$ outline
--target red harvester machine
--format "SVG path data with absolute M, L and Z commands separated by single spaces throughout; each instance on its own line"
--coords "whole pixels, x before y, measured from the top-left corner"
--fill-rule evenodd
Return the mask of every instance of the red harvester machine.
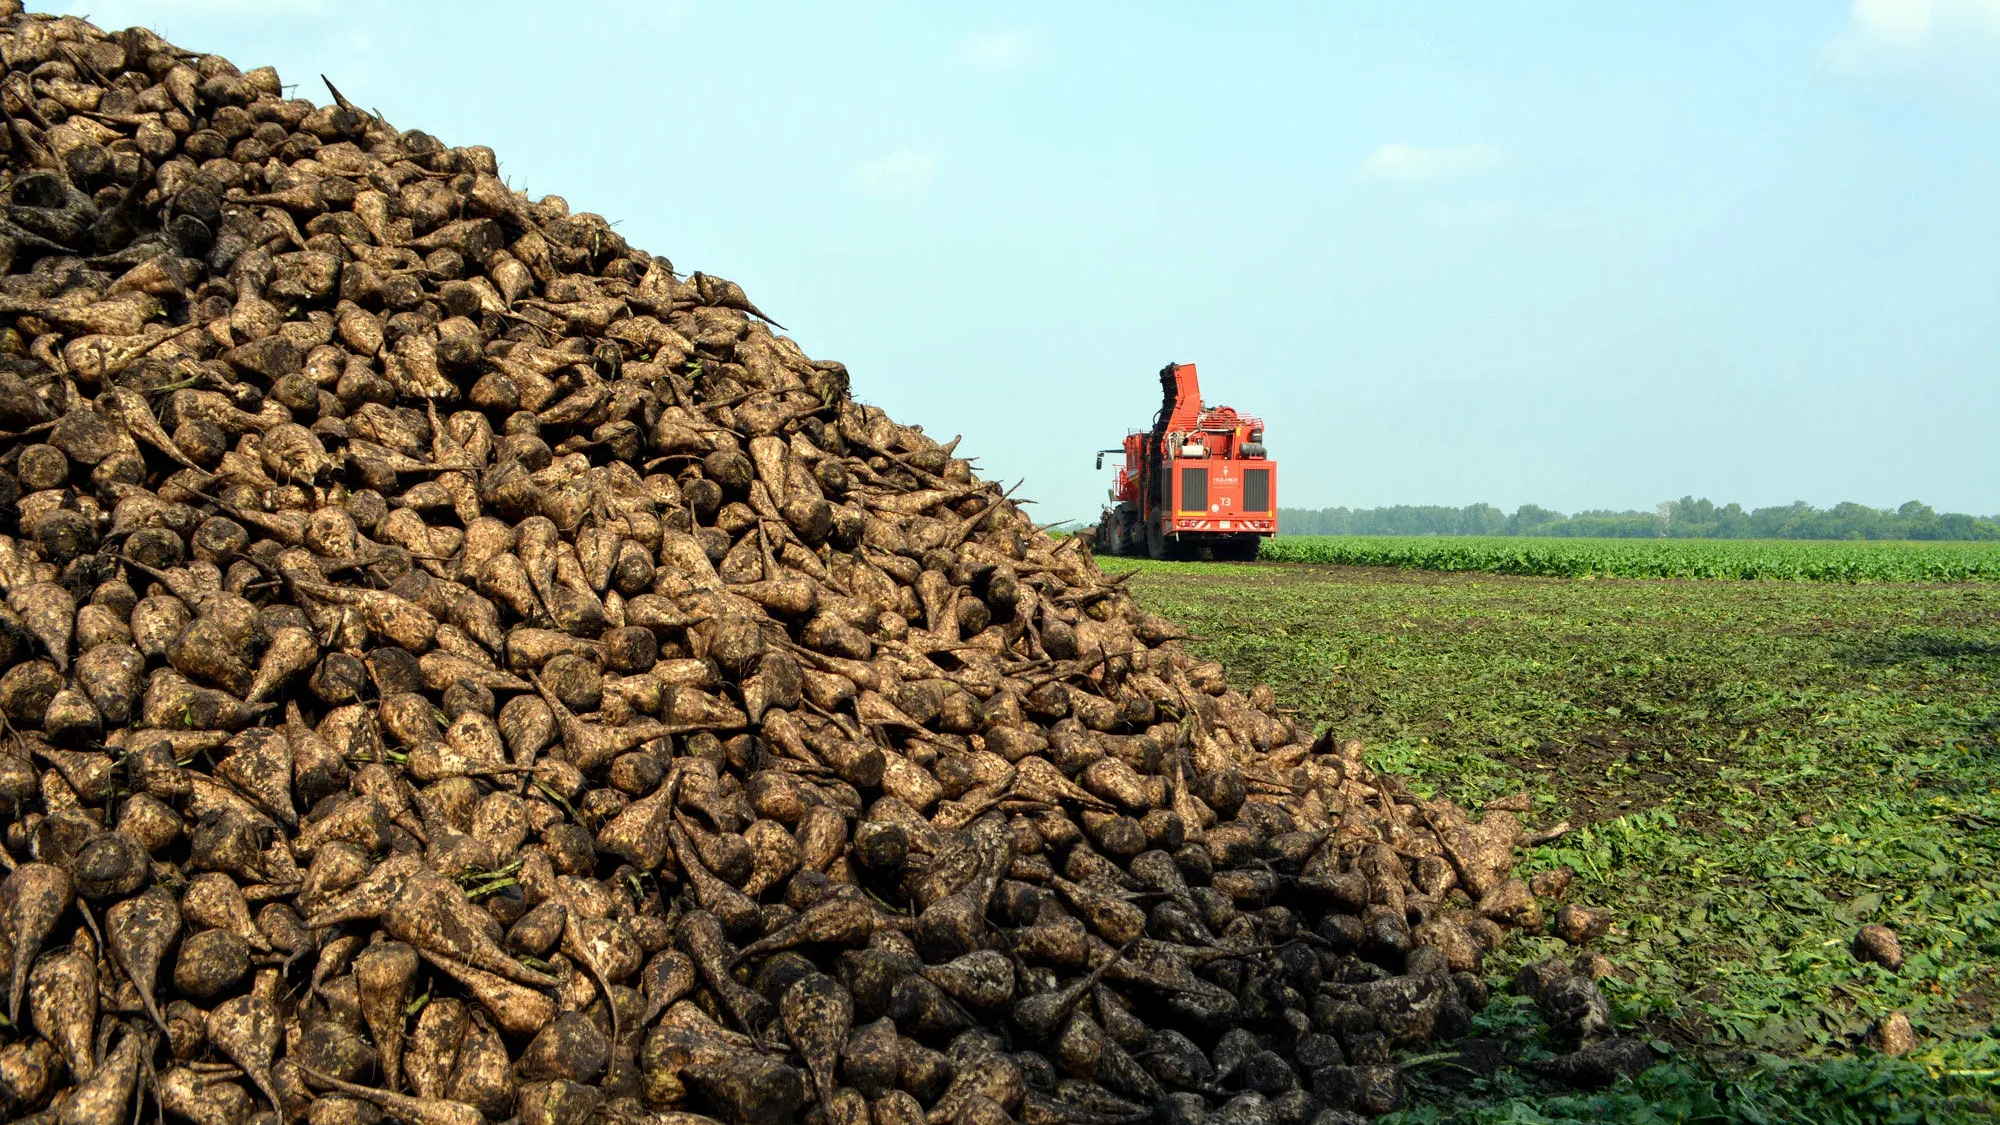
M 1160 371 L 1164 402 L 1150 430 L 1128 433 L 1122 448 L 1101 450 L 1096 459 L 1101 470 L 1105 453 L 1125 455 L 1095 535 L 1094 549 L 1102 554 L 1145 555 L 1153 559 L 1192 558 L 1205 549 L 1217 560 L 1253 560 L 1263 539 L 1276 533 L 1276 465 L 1265 454 L 1262 422 L 1225 406 L 1203 407 L 1195 364 L 1169 364 Z

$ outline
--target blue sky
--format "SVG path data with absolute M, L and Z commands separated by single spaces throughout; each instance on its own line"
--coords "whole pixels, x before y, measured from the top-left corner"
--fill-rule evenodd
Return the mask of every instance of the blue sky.
M 1432 503 L 1644 508 L 1687 491 L 1748 504 L 1926 501 L 1943 510 L 2000 509 L 2000 0 L 1613 4 L 737 3 L 408 4 L 301 0 L 106 0 L 70 6 L 110 28 L 139 22 L 247 68 L 268 63 L 318 101 L 322 71 L 352 99 L 453 144 L 491 144 L 513 184 L 608 216 L 635 245 L 740 282 L 811 354 L 848 363 L 859 395 L 977 456 L 987 476 L 1022 479 L 1041 519 L 1093 518 L 1108 482 L 1090 456 L 1151 419 L 1163 362 L 1199 362 L 1209 400 L 1265 416 L 1288 506 Z

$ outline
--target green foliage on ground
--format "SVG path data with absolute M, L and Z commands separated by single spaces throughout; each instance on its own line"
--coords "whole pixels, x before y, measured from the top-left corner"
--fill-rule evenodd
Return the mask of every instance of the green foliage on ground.
M 1549 539 L 1526 537 L 1283 536 L 1264 542 L 1259 558 L 1270 561 L 1573 578 L 1606 577 L 1720 579 L 1770 579 L 1823 582 L 1925 582 L 2000 579 L 2000 543 L 1642 539 Z
M 1532 829 L 1570 822 L 1571 833 L 1534 853 L 1524 872 L 1568 864 L 1579 873 L 1572 897 L 1614 910 L 1619 925 L 1601 947 L 1629 978 L 1608 986 L 1622 1021 L 1671 1051 L 1642 1083 L 1595 1094 L 1551 1090 L 1518 1066 L 1473 1081 L 1446 1062 L 1420 1067 L 1409 1122 L 1617 1122 L 1950 1121 L 1993 1103 L 2000 1079 L 2000 675 L 2000 586 L 1736 582 L 1583 581 L 1270 565 L 1105 563 L 1110 572 L 1138 569 L 1131 586 L 1144 604 L 1190 627 L 1198 650 L 1224 660 L 1245 685 L 1263 679 L 1314 725 L 1363 739 L 1376 766 L 1408 775 L 1414 788 L 1474 803 L 1527 788 Z M 1907 1060 L 1883 1060 L 1860 1045 L 1870 1020 L 1895 1009 L 1910 1016 L 1921 1045 Z M 1899 974 L 1857 961 L 1848 951 L 1855 929 L 1870 921 L 1896 928 L 1910 958 Z M 1481 1019 L 1512 1059 L 1544 1052 L 1515 1000 L 1501 997 Z M 1489 965 L 1498 986 L 1519 962 L 1565 952 L 1554 938 L 1526 938 Z

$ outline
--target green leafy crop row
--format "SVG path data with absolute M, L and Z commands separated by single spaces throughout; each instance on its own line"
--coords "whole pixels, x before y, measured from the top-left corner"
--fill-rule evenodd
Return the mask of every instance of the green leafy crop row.
M 1560 539 L 1509 537 L 1284 536 L 1266 542 L 1259 557 L 1266 561 L 1393 567 L 1422 570 L 1577 578 L 1606 577 L 1709 579 L 1768 579 L 1827 582 L 2000 580 L 2000 543 L 1843 541 Z

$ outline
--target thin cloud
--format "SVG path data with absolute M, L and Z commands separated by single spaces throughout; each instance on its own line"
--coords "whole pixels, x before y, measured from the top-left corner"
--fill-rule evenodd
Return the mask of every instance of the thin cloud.
M 1977 36 L 2000 44 L 2000 0 L 1853 0 L 1850 9 L 1850 24 L 1844 35 L 1876 46 L 1920 49 L 1965 35 Z
M 1415 182 L 1462 177 L 1491 171 L 1501 164 L 1504 155 L 1498 146 L 1484 142 L 1460 145 L 1426 146 L 1403 143 L 1380 144 L 1361 161 L 1358 172 L 1362 179 Z
M 1008 30 L 1001 30 L 973 36 L 960 45 L 957 57 L 960 64 L 976 69 L 991 71 L 1005 71 L 1019 68 L 1027 62 L 1029 44 L 1026 36 L 1019 32 Z
M 1966 90 L 2000 95 L 2000 0 L 1852 0 L 1847 26 L 1821 49 L 1821 61 L 1834 75 L 1853 80 L 1939 81 Z
M 935 177 L 937 159 L 934 153 L 903 149 L 878 159 L 860 164 L 854 174 L 856 184 L 863 193 L 875 195 L 906 195 L 919 193 L 928 188 Z

